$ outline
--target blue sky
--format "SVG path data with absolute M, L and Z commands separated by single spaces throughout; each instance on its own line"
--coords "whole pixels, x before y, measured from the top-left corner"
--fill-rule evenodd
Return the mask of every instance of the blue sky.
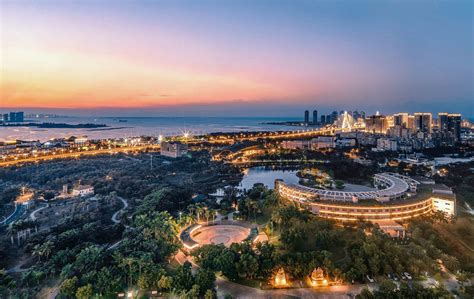
M 203 1 L 31 1 L 1 1 L 2 49 L 1 59 L 4 65 L 1 72 L 0 108 L 14 108 L 62 111 L 81 114 L 94 110 L 94 114 L 167 115 L 191 115 L 292 116 L 299 115 L 302 109 L 387 111 L 446 111 L 474 115 L 474 56 L 473 1 L 251 1 L 236 0 Z

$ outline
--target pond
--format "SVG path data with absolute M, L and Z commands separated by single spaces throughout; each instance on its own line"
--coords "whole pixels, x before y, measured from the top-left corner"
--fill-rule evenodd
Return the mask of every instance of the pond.
M 244 170 L 244 176 L 239 186 L 239 189 L 251 189 L 255 183 L 262 183 L 270 189 L 274 189 L 274 183 L 276 179 L 282 179 L 287 183 L 291 183 L 295 184 L 299 182 L 299 178 L 296 176 L 297 170 L 290 170 L 272 169 L 264 167 L 253 167 Z

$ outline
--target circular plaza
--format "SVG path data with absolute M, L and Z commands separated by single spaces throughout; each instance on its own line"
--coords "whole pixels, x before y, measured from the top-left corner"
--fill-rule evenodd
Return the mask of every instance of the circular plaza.
M 250 228 L 242 225 L 234 224 L 215 224 L 209 225 L 193 224 L 181 232 L 180 238 L 185 248 L 190 250 L 203 245 L 210 244 L 222 244 L 227 247 L 234 243 L 240 243 L 247 240 L 253 240 L 254 235 L 257 235 L 256 230 Z

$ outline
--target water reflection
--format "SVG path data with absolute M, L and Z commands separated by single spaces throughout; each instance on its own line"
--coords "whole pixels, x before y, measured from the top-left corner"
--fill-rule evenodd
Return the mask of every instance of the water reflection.
M 277 179 L 281 179 L 288 183 L 298 183 L 299 179 L 296 175 L 297 170 L 290 170 L 272 169 L 264 167 L 252 167 L 244 170 L 244 176 L 239 186 L 240 189 L 251 189 L 255 183 L 262 183 L 272 190 L 274 187 L 274 181 Z

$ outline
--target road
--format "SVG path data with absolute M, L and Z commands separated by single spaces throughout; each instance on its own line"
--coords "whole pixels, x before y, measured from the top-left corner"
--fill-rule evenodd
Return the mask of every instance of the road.
M 46 205 L 43 206 L 33 211 L 30 215 L 30 219 L 34 221 L 37 219 L 36 214 L 38 212 L 48 207 L 47 203 Z
M 14 212 L 4 220 L 0 223 L 0 225 L 8 225 L 12 223 L 21 217 L 26 210 L 25 206 L 21 204 L 17 204 L 19 205 L 16 205 Z
M 123 203 L 123 207 L 121 209 L 114 213 L 111 219 L 115 224 L 120 223 L 120 220 L 117 219 L 119 214 L 123 211 L 128 208 L 128 202 L 124 199 L 122 197 L 118 197 L 122 202 Z
M 146 146 L 141 146 L 123 147 L 111 149 L 103 149 L 75 152 L 61 153 L 42 156 L 32 157 L 19 159 L 10 161 L 6 161 L 0 162 L 0 167 L 5 167 L 24 163 L 39 162 L 58 159 L 77 158 L 84 156 L 90 156 L 102 154 L 108 154 L 125 153 L 135 151 L 143 151 L 149 149 L 157 150 L 160 149 L 160 145 L 144 145 Z
M 337 299 L 348 298 L 353 298 L 367 285 L 346 285 L 316 288 L 281 289 L 263 290 L 246 286 L 225 280 L 221 278 L 216 278 L 216 286 L 218 297 L 222 298 L 227 294 L 231 294 L 233 298 L 250 298 L 254 299 L 263 298 L 331 298 Z
M 157 150 L 161 148 L 159 144 L 153 144 L 151 145 L 135 146 L 114 148 L 112 149 L 101 149 L 75 152 L 59 153 L 33 157 L 19 158 L 14 160 L 4 161 L 0 162 L 0 167 L 5 167 L 25 163 L 32 163 L 57 159 L 78 158 L 85 156 L 90 156 L 102 154 L 107 154 L 124 153 L 132 151 L 141 151 L 149 149 Z M 260 139 L 272 139 L 293 138 L 297 138 L 315 136 L 323 134 L 333 134 L 335 129 L 329 128 L 320 128 L 318 129 L 310 129 L 297 131 L 273 132 L 268 132 L 261 135 L 230 138 L 224 141 L 232 142 L 239 141 L 254 141 Z M 197 144 L 208 141 L 200 139 L 198 140 L 188 140 L 185 142 L 190 143 Z

